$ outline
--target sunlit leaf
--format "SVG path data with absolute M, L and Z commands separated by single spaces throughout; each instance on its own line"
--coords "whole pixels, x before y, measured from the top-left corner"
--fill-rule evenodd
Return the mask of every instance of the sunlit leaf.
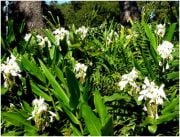
M 81 105 L 82 116 L 84 120 L 88 130 L 91 136 L 100 136 L 101 134 L 101 125 L 100 121 L 96 116 L 91 109 L 87 104 L 84 103 L 82 104 Z

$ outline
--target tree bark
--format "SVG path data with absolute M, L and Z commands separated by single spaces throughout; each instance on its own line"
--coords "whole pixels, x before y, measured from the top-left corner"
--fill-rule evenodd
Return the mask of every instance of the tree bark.
M 136 1 L 119 1 L 119 7 L 121 12 L 120 19 L 122 24 L 126 24 L 129 23 L 130 19 L 130 18 L 135 21 L 139 19 L 140 17 L 140 12 L 137 5 Z
M 29 31 L 33 30 L 32 31 L 42 32 L 41 31 L 44 27 L 42 12 L 41 1 L 19 1 L 18 3 L 17 1 L 17 6 L 19 10 L 24 16 L 26 19 L 27 30 Z

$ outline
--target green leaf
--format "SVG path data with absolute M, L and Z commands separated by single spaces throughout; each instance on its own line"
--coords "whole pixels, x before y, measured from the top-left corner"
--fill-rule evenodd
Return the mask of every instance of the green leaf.
M 147 58 L 141 46 L 139 46 L 139 48 L 141 52 L 143 58 L 146 68 L 148 71 L 148 72 L 153 80 L 154 78 L 155 80 L 155 77 L 154 72 L 153 72 L 150 64 L 148 60 L 148 56 Z
M 150 53 L 156 65 L 159 66 L 157 55 L 153 48 L 151 46 L 150 49 Z
M 8 93 L 8 89 L 3 86 L 1 86 L 1 90 L 0 94 L 2 95 L 6 94 L 7 91 Z
M 176 24 L 178 23 L 172 23 L 170 27 L 169 26 L 168 31 L 166 35 L 165 36 L 165 40 L 170 41 L 171 41 L 173 36 L 176 29 Z
M 32 108 L 31 107 L 27 102 L 23 100 L 22 103 L 23 101 L 22 105 L 23 103 L 23 107 L 26 111 L 31 112 L 32 112 Z
M 19 113 L 17 112 L 2 112 L 1 115 L 2 113 L 2 118 L 13 124 L 13 125 L 21 127 L 23 125 L 24 125 L 32 129 L 36 130 L 37 129 L 33 126 L 32 126 L 30 121 L 29 121 L 20 114 L 20 111 Z
M 177 105 L 178 107 L 179 105 L 179 96 L 175 98 L 170 102 L 170 103 L 165 106 L 165 107 L 161 112 L 162 114 L 174 112 L 174 111 Z
M 144 119 L 143 123 L 141 123 L 142 128 L 144 126 L 150 125 L 148 124 L 155 125 L 156 123 L 156 119 L 153 118 L 149 116 L 147 116 L 145 120 Z
M 32 88 L 33 93 L 34 93 L 39 96 L 43 97 L 46 101 L 52 101 L 52 100 L 51 96 L 50 96 L 40 89 L 36 84 L 31 81 L 30 83 Z
M 45 78 L 43 74 L 42 76 L 42 72 L 35 63 L 31 60 L 31 61 L 24 56 L 22 56 L 21 63 L 22 67 L 26 70 L 31 74 L 35 76 L 40 80 L 43 82 L 45 82 Z
M 70 48 L 78 48 L 82 45 L 80 43 L 77 43 L 69 45 Z
M 62 83 L 65 84 L 65 81 L 63 71 L 61 70 L 56 66 L 55 67 L 55 71 L 57 76 Z
M 150 41 L 151 45 L 156 53 L 157 53 L 157 48 L 156 39 L 154 33 L 153 34 L 149 26 L 147 25 L 149 24 L 143 23 L 143 24 L 146 34 Z
M 56 41 L 54 36 L 50 30 L 48 29 L 47 28 L 44 32 L 46 36 L 47 36 L 51 43 L 53 43 L 53 45 L 56 45 L 55 41 Z
M 130 101 L 130 97 L 128 96 L 122 95 L 118 93 L 114 93 L 113 95 L 109 96 L 104 96 L 103 99 L 104 97 L 104 102 L 110 102 L 118 100 L 124 100 L 128 102 Z
M 170 121 L 176 118 L 178 118 L 179 114 L 179 111 L 174 111 L 176 112 L 166 114 L 159 116 L 159 118 L 157 120 L 157 124 L 159 124 Z
M 67 106 L 69 106 L 69 99 L 62 88 L 61 87 L 55 79 L 54 77 L 48 69 L 41 60 L 39 60 L 44 74 L 53 88 L 55 90 L 52 90 L 52 91 L 56 97 L 62 101 L 63 101 L 63 103 Z
M 71 134 L 74 136 L 82 136 L 81 132 L 72 124 L 70 124 L 70 126 L 72 130 L 73 133 Z
M 20 136 L 25 132 L 21 131 L 17 132 L 15 131 L 8 131 L 7 133 L 3 133 L 2 136 Z
M 95 107 L 100 117 L 100 119 L 103 126 L 105 123 L 105 121 L 108 115 L 109 115 L 107 110 L 105 106 L 101 96 L 99 92 L 97 91 L 95 91 L 94 94 L 94 101 Z
M 49 49 L 50 51 L 50 59 L 53 60 L 55 53 L 56 48 L 57 47 L 53 46 Z
M 80 121 L 78 119 L 67 107 L 63 106 L 63 108 L 66 114 L 68 115 L 72 122 L 78 125 L 80 124 Z
M 105 120 L 104 125 L 102 125 L 102 129 L 101 129 L 103 137 L 104 136 L 113 136 L 113 124 L 112 117 L 108 115 Z
M 83 103 L 82 105 L 81 103 L 81 108 L 82 116 L 85 122 L 87 128 L 91 136 L 100 136 L 101 134 L 101 125 L 100 121 L 96 116 L 91 109 L 87 104 Z
M 169 79 L 170 81 L 170 79 L 174 80 L 178 80 L 179 78 L 179 72 L 174 72 L 167 74 L 167 79 Z
M 152 125 L 148 126 L 148 128 L 149 132 L 153 134 L 156 133 L 157 129 L 157 125 Z
M 12 19 L 8 21 L 8 33 L 7 40 L 9 44 L 15 40 L 15 36 L 13 27 L 14 21 Z
M 67 84 L 69 89 L 70 97 L 70 104 L 73 109 L 76 109 L 77 105 L 79 104 L 80 92 L 79 86 L 74 74 L 68 67 L 66 67 L 65 71 L 66 69 Z

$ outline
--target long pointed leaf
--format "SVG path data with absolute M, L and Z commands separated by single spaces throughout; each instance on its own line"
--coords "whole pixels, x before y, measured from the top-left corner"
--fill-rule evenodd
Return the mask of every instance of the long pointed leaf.
M 44 74 L 53 88 L 55 90 L 52 90 L 52 91 L 56 97 L 62 101 L 63 101 L 66 106 L 69 106 L 69 99 L 62 88 L 61 87 L 55 79 L 54 77 L 48 69 L 44 64 L 43 62 L 39 60 Z
M 155 51 L 156 52 L 157 52 L 157 48 L 156 39 L 154 33 L 153 34 L 149 26 L 147 25 L 149 24 L 144 23 L 143 24 L 146 34 L 150 41 L 151 45 Z
M 97 91 L 95 91 L 94 94 L 94 101 L 95 107 L 100 117 L 100 119 L 103 126 L 105 123 L 105 119 L 107 118 L 108 114 L 108 112 L 105 106 L 101 96 L 99 92 Z
M 74 110 L 75 109 L 79 103 L 80 91 L 79 86 L 74 74 L 70 69 L 66 67 L 66 71 L 67 81 L 68 86 L 70 95 L 70 102 L 71 108 L 72 106 Z
M 83 103 L 81 106 L 82 116 L 83 117 L 88 130 L 91 136 L 100 136 L 101 134 L 101 125 L 100 121 L 95 115 L 91 109 L 87 104 Z
M 21 60 L 21 63 L 24 69 L 25 69 L 31 74 L 35 76 L 40 80 L 43 82 L 45 81 L 45 77 L 42 75 L 41 71 L 34 62 L 33 62 L 29 60 L 25 57 L 23 56 Z
M 35 94 L 44 98 L 44 99 L 48 101 L 52 101 L 52 99 L 49 95 L 44 92 L 35 84 L 31 81 L 31 84 L 32 90 Z
M 165 39 L 169 41 L 171 41 L 176 28 L 176 23 L 175 23 L 171 24 L 171 25 L 168 30 L 167 34 L 165 35 Z
M 13 125 L 20 126 L 24 125 L 32 129 L 36 130 L 36 128 L 35 127 L 31 125 L 30 121 L 27 121 L 25 117 L 24 119 L 23 115 L 22 117 L 20 113 L 16 112 L 2 112 L 2 117 L 6 120 L 13 124 Z

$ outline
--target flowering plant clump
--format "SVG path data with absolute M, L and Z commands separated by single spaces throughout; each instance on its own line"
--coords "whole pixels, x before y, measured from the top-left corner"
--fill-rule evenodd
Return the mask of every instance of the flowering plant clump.
M 11 55 L 10 59 L 9 56 L 6 61 L 4 62 L 6 63 L 1 64 L 1 72 L 3 73 L 4 81 L 5 79 L 4 86 L 6 88 L 7 88 L 11 82 L 14 82 L 10 80 L 13 79 L 10 77 L 21 77 L 21 73 L 20 75 L 21 71 L 20 68 L 17 63 L 16 61 L 16 57 L 15 56 L 11 54 Z
M 75 73 L 76 71 L 76 76 L 75 74 L 76 78 L 80 78 L 80 81 L 83 83 L 85 81 L 86 73 L 88 67 L 84 64 L 78 62 L 75 66 L 74 69 Z
M 77 34 L 79 34 L 82 40 L 86 37 L 87 33 L 89 28 L 87 28 L 84 26 L 83 26 L 79 28 L 74 32 Z
M 32 116 L 28 118 L 29 119 L 27 120 L 34 119 L 35 124 L 39 130 L 43 131 L 45 128 L 46 127 L 50 126 L 49 125 L 49 121 L 51 123 L 53 122 L 55 117 L 56 117 L 56 114 L 51 111 L 48 111 L 48 104 L 45 103 L 43 98 L 40 97 L 40 99 L 34 99 L 32 103 L 32 104 L 34 108 L 31 114 Z
M 81 23 L 76 26 L 67 24 L 67 17 L 64 21 L 54 18 L 52 13 L 52 18 L 47 17 L 47 28 L 43 29 L 41 33 L 31 31 L 25 36 L 23 32 L 24 23 L 19 27 L 21 31 L 12 31 L 14 25 L 10 22 L 13 26 L 9 27 L 8 34 L 2 37 L 2 62 L 1 66 L 2 84 L 1 88 L 2 104 L 2 116 L 1 130 L 3 136 L 62 136 L 116 136 L 151 135 L 179 135 L 179 129 L 178 125 L 179 119 L 179 97 L 177 88 L 179 83 L 179 62 L 177 28 L 177 22 L 171 23 L 167 18 L 167 32 L 164 24 L 160 24 L 154 27 L 160 20 L 149 19 L 149 14 L 154 8 L 154 2 L 146 15 L 144 8 L 140 20 L 136 21 L 132 18 L 129 23 L 122 21 L 123 25 L 117 22 L 117 18 L 111 19 L 108 15 L 106 20 L 100 25 L 94 23 L 96 16 L 104 10 L 97 5 L 92 11 L 92 20 L 89 15 L 85 16 L 89 20 L 78 28 Z M 164 69 L 168 69 L 170 66 L 170 70 L 164 73 Z M 89 9 L 92 4 L 87 4 Z M 78 15 L 82 14 L 77 9 Z M 96 21 L 100 24 L 100 19 Z M 62 25 L 67 27 L 57 27 Z
M 165 29 L 165 24 L 161 25 L 163 24 L 159 24 L 159 26 L 158 24 L 155 32 L 158 36 L 163 37 L 164 37 L 166 28 Z
M 159 87 L 153 82 L 154 81 L 150 82 L 147 77 L 145 77 L 144 84 L 142 86 L 142 90 L 138 93 L 140 94 L 138 98 L 139 101 L 142 101 L 143 99 L 147 102 L 144 104 L 148 105 L 143 108 L 148 111 L 148 114 L 152 117 L 156 119 L 158 118 L 158 105 L 162 105 L 163 103 L 163 99 L 166 99 L 166 97 L 165 93 L 163 89 L 165 85 L 163 84 Z
M 122 79 L 118 84 L 120 88 L 120 90 L 123 90 L 126 86 L 128 84 L 137 90 L 139 90 L 139 88 L 136 83 L 135 81 L 138 77 L 138 73 L 135 69 L 134 67 L 131 72 L 127 74 L 124 74 L 122 77 Z
M 51 44 L 51 43 L 47 37 L 44 37 L 38 34 L 38 35 L 35 36 L 36 40 L 38 45 L 42 47 L 40 48 L 44 48 L 46 43 L 47 43 L 47 44 L 50 49 L 52 45 Z M 32 35 L 30 32 L 28 35 L 27 33 L 24 37 L 24 39 L 27 43 L 29 41 L 32 36 Z

